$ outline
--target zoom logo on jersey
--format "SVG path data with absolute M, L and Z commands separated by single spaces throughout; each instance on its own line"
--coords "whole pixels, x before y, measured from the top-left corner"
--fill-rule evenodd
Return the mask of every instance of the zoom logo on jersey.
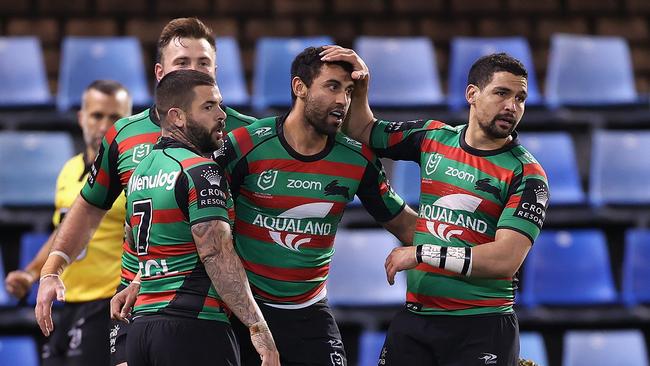
M 326 196 L 335 195 L 340 195 L 346 198 L 346 199 L 350 199 L 349 191 L 349 187 L 338 185 L 338 180 L 334 180 L 331 182 L 326 186 L 324 191 Z
M 463 171 L 453 167 L 447 167 L 446 172 L 445 170 L 445 175 L 455 177 L 461 180 L 468 181 L 466 182 L 474 183 L 475 179 L 474 175 L 465 171 Z
M 259 138 L 269 135 L 272 129 L 270 128 L 272 127 L 262 127 L 257 129 L 252 133 L 255 135 Z
M 488 227 L 486 222 L 478 218 L 474 218 L 467 214 L 458 211 L 474 213 L 482 201 L 482 199 L 471 195 L 463 194 L 452 194 L 440 198 L 430 205 L 422 205 L 420 208 L 419 216 L 428 220 L 426 223 L 426 227 L 430 234 L 439 239 L 446 242 L 450 242 L 452 237 L 462 235 L 465 230 L 452 227 L 451 225 L 464 228 L 469 229 L 482 234 L 486 232 Z
M 151 147 L 151 145 L 147 143 L 143 143 L 138 145 L 133 148 L 132 161 L 135 163 L 140 163 L 142 159 L 143 159 L 149 154 Z
M 436 171 L 438 167 L 440 162 L 444 156 L 444 155 L 438 153 L 434 153 L 434 154 L 429 155 L 427 162 L 425 166 L 425 172 L 427 175 L 431 175 Z
M 294 188 L 312 190 L 321 190 L 322 188 L 322 183 L 317 181 L 304 180 L 292 179 L 288 179 L 287 188 Z
M 390 122 L 385 128 L 385 133 L 391 133 L 421 128 L 425 126 L 426 120 L 413 120 L 411 121 L 400 121 Z
M 328 215 L 334 204 L 330 202 L 316 202 L 307 204 L 300 205 L 287 210 L 275 217 L 257 214 L 253 222 L 254 225 L 268 229 L 270 238 L 277 244 L 284 248 L 294 251 L 299 251 L 299 247 L 310 242 L 311 238 L 306 235 L 300 236 L 299 234 L 324 235 L 330 235 L 332 232 L 332 224 L 308 220 L 306 219 L 315 218 L 320 219 L 324 218 Z M 281 231 L 290 233 L 282 235 Z
M 277 170 L 267 170 L 259 174 L 259 176 L 257 182 L 258 187 L 263 190 L 267 190 L 273 187 L 275 184 L 277 178 L 278 172 Z
M 131 177 L 128 184 L 128 194 L 145 189 L 153 189 L 163 187 L 168 191 L 173 189 L 177 178 L 180 172 L 176 171 L 165 173 L 164 174 L 161 168 L 156 175 L 150 176 L 142 176 L 134 174 Z
M 526 180 L 523 192 L 519 204 L 515 210 L 514 215 L 529 221 L 533 223 L 541 229 L 544 221 L 549 198 L 549 190 L 547 184 L 542 180 L 535 178 L 530 178 Z

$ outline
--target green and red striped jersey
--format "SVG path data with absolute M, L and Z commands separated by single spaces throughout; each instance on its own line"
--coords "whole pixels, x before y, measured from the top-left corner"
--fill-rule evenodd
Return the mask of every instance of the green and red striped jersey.
M 533 242 L 538 236 L 544 221 L 549 198 L 547 179 L 544 170 L 531 154 L 519 142 L 515 131 L 512 141 L 501 149 L 488 151 L 474 149 L 465 142 L 466 125 L 452 127 L 436 120 L 402 122 L 377 121 L 372 129 L 370 145 L 379 156 L 399 160 L 409 160 L 420 164 L 421 180 L 420 202 L 414 244 L 434 244 L 442 246 L 470 247 L 492 242 L 498 229 L 510 229 L 525 235 Z M 408 271 L 407 306 L 411 311 L 426 315 L 465 315 L 512 312 L 517 277 L 493 279 L 466 277 L 420 263 L 416 268 Z
M 103 139 L 97 156 L 89 174 L 87 182 L 81 191 L 81 196 L 89 203 L 99 208 L 109 210 L 118 196 L 125 189 L 133 170 L 149 153 L 161 134 L 160 123 L 155 112 L 155 105 L 138 114 L 118 120 L 107 132 Z M 123 246 L 121 280 L 122 285 L 127 285 L 135 276 L 138 270 L 137 256 L 125 242 Z M 225 133 L 250 124 L 256 119 L 239 113 L 231 108 L 225 107 L 227 117 L 225 125 Z
M 215 220 L 229 221 L 226 206 L 227 196 L 227 184 L 221 168 L 209 158 L 202 157 L 198 152 L 172 138 L 162 137 L 152 150 L 133 171 L 127 186 L 127 219 L 131 226 L 134 240 L 132 251 L 137 253 L 142 282 L 134 309 L 136 315 L 156 313 L 203 319 L 227 321 L 226 307 L 215 290 L 200 258 L 191 231 L 191 226 L 203 222 Z
M 236 249 L 241 258 L 255 298 L 277 307 L 296 308 L 310 305 L 326 296 L 326 285 L 336 231 L 346 205 L 357 195 L 365 207 L 376 220 L 382 222 L 389 221 L 402 211 L 405 202 L 390 188 L 381 163 L 368 147 L 340 133 L 329 137 L 325 149 L 316 155 L 304 156 L 295 151 L 286 141 L 283 131 L 284 117 L 267 118 L 232 132 L 225 138 L 224 149 L 215 152 L 215 160 L 224 161 L 235 205 L 236 220 L 234 226 Z

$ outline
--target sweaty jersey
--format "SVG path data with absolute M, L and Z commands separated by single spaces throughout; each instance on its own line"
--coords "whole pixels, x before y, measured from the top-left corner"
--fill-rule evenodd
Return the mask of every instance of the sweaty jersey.
M 216 292 L 200 258 L 191 231 L 191 226 L 205 221 L 220 220 L 228 221 L 226 205 L 227 195 L 227 185 L 221 168 L 210 159 L 202 157 L 198 152 L 171 138 L 163 137 L 132 173 L 127 188 L 127 219 L 131 226 L 134 240 L 132 251 L 137 253 L 142 277 L 142 282 L 134 309 L 136 315 L 156 313 L 203 319 L 226 321 L 225 306 Z
M 118 120 L 105 135 L 97 157 L 89 175 L 88 180 L 81 192 L 81 196 L 89 203 L 99 208 L 106 209 L 110 208 L 118 195 L 125 189 L 133 170 L 150 152 L 161 134 L 160 122 L 155 111 L 155 105 L 138 114 Z M 124 242 L 122 258 L 122 284 L 127 285 L 135 276 L 138 270 L 137 254 Z M 227 117 L 224 131 L 229 132 L 239 127 L 248 125 L 253 122 L 254 118 L 243 115 L 232 109 L 225 107 Z
M 518 141 L 514 132 L 512 142 L 497 150 L 486 151 L 472 148 L 465 141 L 466 125 L 452 127 L 437 120 L 396 122 L 377 121 L 371 132 L 370 145 L 379 156 L 400 160 L 410 160 L 419 164 L 421 169 L 421 195 L 414 244 L 432 244 L 451 247 L 471 247 L 492 242 L 498 229 L 514 230 L 524 235 L 534 242 L 542 228 L 549 197 L 549 193 L 546 175 L 539 163 Z M 517 277 L 492 279 L 467 277 L 420 263 L 416 268 L 408 271 L 407 306 L 413 312 L 426 315 L 465 315 L 512 312 Z
M 381 222 L 389 221 L 402 211 L 404 203 L 390 187 L 380 162 L 370 149 L 340 133 L 330 137 L 324 150 L 316 155 L 304 156 L 292 149 L 285 139 L 283 132 L 284 117 L 270 117 L 232 132 L 225 138 L 223 150 L 215 151 L 215 160 L 224 161 L 235 205 L 236 218 L 234 226 L 236 249 L 241 258 L 255 297 L 275 307 L 296 308 L 310 305 L 326 296 L 325 285 L 333 252 L 334 236 L 346 205 L 357 195 L 374 218 Z
M 66 302 L 85 302 L 109 298 L 113 295 L 120 280 L 120 264 L 119 260 L 122 252 L 122 240 L 124 236 L 125 199 L 122 193 L 102 220 L 87 246 L 71 265 L 66 268 L 61 277 L 66 287 Z M 87 177 L 88 167 L 84 160 L 84 154 L 78 154 L 66 162 L 57 179 L 55 198 L 55 212 L 53 216 L 53 225 L 58 226 L 78 195 Z

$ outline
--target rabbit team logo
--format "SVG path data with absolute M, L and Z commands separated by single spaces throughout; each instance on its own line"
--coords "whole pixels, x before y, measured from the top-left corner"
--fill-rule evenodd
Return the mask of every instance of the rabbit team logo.
M 481 219 L 473 218 L 466 213 L 474 213 L 482 202 L 481 198 L 465 194 L 452 194 L 440 198 L 430 205 L 421 205 L 419 216 L 427 220 L 426 225 L 427 231 L 436 238 L 445 242 L 450 242 L 453 237 L 462 235 L 465 229 L 470 229 L 476 232 L 483 233 L 487 232 L 487 223 Z

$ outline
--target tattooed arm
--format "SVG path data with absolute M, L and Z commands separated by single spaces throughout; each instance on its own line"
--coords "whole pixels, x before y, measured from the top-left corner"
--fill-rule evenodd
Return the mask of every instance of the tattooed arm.
M 264 365 L 279 365 L 279 356 L 271 333 L 258 306 L 253 298 L 246 275 L 240 260 L 233 247 L 231 231 L 228 223 L 220 220 L 213 220 L 192 225 L 192 232 L 199 256 L 217 292 L 232 311 L 250 330 L 252 342 L 262 359 Z

